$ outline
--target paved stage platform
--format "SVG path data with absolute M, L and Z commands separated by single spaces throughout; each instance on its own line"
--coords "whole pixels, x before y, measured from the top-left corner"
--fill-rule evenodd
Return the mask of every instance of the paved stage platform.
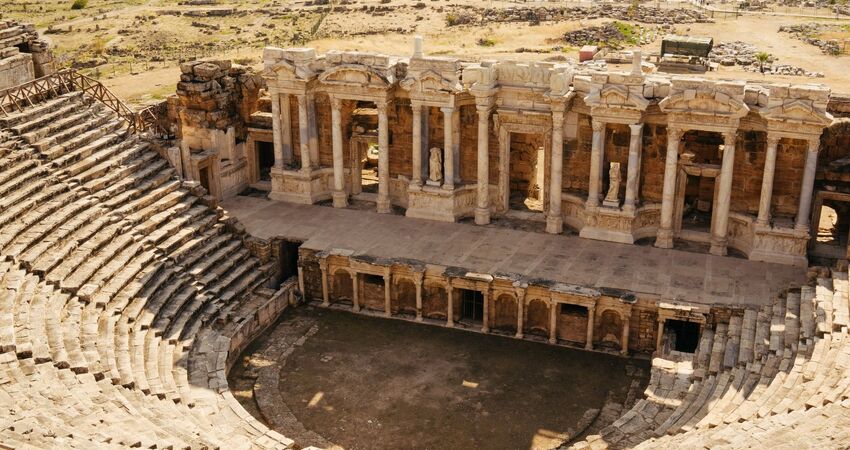
M 515 230 L 494 226 L 479 226 L 463 223 L 445 223 L 350 209 L 337 209 L 327 206 L 290 204 L 256 197 L 240 196 L 226 200 L 221 206 L 240 221 L 250 234 L 263 239 L 278 237 L 305 241 L 305 247 L 318 250 L 347 249 L 357 254 L 386 258 L 408 258 L 435 265 L 454 266 L 481 273 L 513 273 L 565 283 L 599 288 L 606 287 L 703 304 L 726 304 L 757 305 L 770 304 L 777 293 L 793 284 L 805 282 L 805 268 L 749 261 L 739 258 L 590 240 L 577 237 Z

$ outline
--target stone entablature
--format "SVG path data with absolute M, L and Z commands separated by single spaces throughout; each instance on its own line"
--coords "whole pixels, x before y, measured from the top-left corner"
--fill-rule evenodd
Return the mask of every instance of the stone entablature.
M 392 204 L 406 209 L 408 216 L 450 221 L 473 216 L 477 224 L 488 224 L 491 216 L 509 213 L 514 135 L 533 136 L 542 152 L 539 187 L 548 233 L 560 233 L 565 222 L 584 237 L 627 243 L 656 235 L 656 246 L 671 248 L 675 238 L 709 243 L 713 254 L 724 255 L 730 245 L 753 259 L 796 264 L 804 263 L 819 136 L 833 120 L 827 111 L 830 89 L 820 85 L 760 84 L 643 72 L 637 63 L 631 72 L 597 72 L 565 63 L 498 61 L 464 62 L 457 58 L 425 56 L 419 39 L 411 58 L 352 52 L 329 52 L 321 56 L 312 49 L 266 48 L 264 75 L 272 98 L 275 152 L 271 198 L 309 203 L 332 198 L 336 207 L 345 207 L 354 190 L 349 180 L 359 174 L 352 171 L 348 113 L 355 105 L 373 104 L 378 116 L 378 212 L 389 212 Z M 687 178 L 696 177 L 715 190 L 701 202 L 709 205 L 711 224 L 707 231 L 682 230 L 683 199 L 693 195 Z M 320 145 L 315 99 L 327 97 L 329 105 L 332 164 L 320 165 L 319 154 L 328 150 Z M 775 166 L 804 174 L 792 184 L 799 187 L 795 208 L 788 207 L 789 194 L 773 199 Z M 733 178 L 751 186 L 762 185 L 759 201 L 736 207 L 734 203 L 744 194 L 733 193 Z M 791 230 L 772 219 L 772 212 L 780 199 L 785 216 L 796 210 Z M 780 149 L 798 149 L 800 141 L 808 142 L 808 151 L 796 162 Z M 564 187 L 566 179 L 585 178 L 587 190 Z M 643 150 L 647 144 L 658 145 L 650 161 Z M 293 130 L 297 130 L 299 151 L 295 154 Z M 745 160 L 747 171 L 735 175 Z

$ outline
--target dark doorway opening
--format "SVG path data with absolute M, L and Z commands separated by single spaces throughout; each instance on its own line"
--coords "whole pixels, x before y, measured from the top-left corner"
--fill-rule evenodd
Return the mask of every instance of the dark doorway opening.
M 463 289 L 459 289 L 461 301 L 461 320 L 473 322 L 483 322 L 483 294 L 478 291 Z
M 694 353 L 698 346 L 700 335 L 700 325 L 699 323 L 668 319 L 666 320 L 664 330 L 670 344 L 670 348 L 676 351 L 688 353 Z
M 682 222 L 682 229 L 706 232 L 710 232 L 712 218 L 715 178 L 690 175 L 687 176 Z
M 298 254 L 299 248 L 302 242 L 283 240 L 279 244 L 279 253 L 280 275 L 278 282 L 278 287 L 290 277 L 297 276 L 298 260 Z
M 200 182 L 202 186 L 206 190 L 208 195 L 212 194 L 210 187 L 209 171 L 208 167 L 203 167 L 199 169 L 199 174 Z
M 257 141 L 256 146 L 259 179 L 261 181 L 271 181 L 271 177 L 270 173 L 271 169 L 274 165 L 275 160 L 274 153 L 274 144 L 269 142 Z

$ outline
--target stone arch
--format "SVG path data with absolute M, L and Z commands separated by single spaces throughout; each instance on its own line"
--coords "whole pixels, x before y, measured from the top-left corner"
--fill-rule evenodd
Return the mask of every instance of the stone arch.
M 528 302 L 526 309 L 525 326 L 525 333 L 530 334 L 544 336 L 548 336 L 549 320 L 549 304 L 545 300 L 539 299 L 533 299 Z
M 623 327 L 623 319 L 621 313 L 613 309 L 608 308 L 602 311 L 599 317 L 598 327 L 594 334 L 598 340 L 600 346 L 615 348 L 618 350 L 622 348 L 620 340 L 621 340 Z
M 338 268 L 333 270 L 331 278 L 330 299 L 331 303 L 335 303 L 353 305 L 353 282 L 351 274 L 347 268 Z
M 426 282 L 423 290 L 422 311 L 423 317 L 435 319 L 447 319 L 447 312 L 448 300 L 445 286 L 441 284 Z
M 395 279 L 391 309 L 393 314 L 416 315 L 416 286 L 410 278 L 406 277 L 400 277 Z
M 503 293 L 495 298 L 491 312 L 490 320 L 492 329 L 505 331 L 516 332 L 517 314 L 517 303 L 514 296 L 507 293 Z

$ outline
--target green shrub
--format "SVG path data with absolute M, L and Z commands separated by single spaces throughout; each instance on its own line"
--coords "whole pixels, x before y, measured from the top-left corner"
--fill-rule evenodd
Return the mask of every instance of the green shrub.
M 72 11 L 73 10 L 78 10 L 86 8 L 87 4 L 88 4 L 88 0 L 74 0 L 71 6 Z
M 485 38 L 479 38 L 477 41 L 477 45 L 484 47 L 493 47 L 496 43 L 497 42 L 493 39 L 488 37 L 483 37 Z

